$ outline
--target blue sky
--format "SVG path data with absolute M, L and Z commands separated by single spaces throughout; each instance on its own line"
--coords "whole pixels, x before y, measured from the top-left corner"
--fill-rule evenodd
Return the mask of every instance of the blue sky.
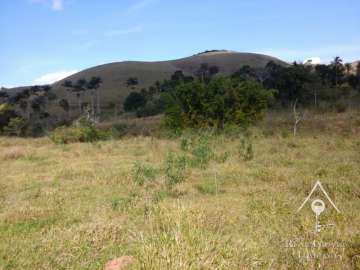
M 287 61 L 302 60 L 309 57 L 320 57 L 325 63 L 338 54 L 347 62 L 360 59 L 360 0 L 299 0 L 184 0 L 180 1 L 166 0 L 0 0 L 0 86 L 15 86 L 50 82 L 74 72 L 96 65 L 111 62 L 127 60 L 140 60 L 149 61 L 175 59 L 187 56 L 209 49 L 225 49 L 246 52 L 255 52 L 269 54 Z

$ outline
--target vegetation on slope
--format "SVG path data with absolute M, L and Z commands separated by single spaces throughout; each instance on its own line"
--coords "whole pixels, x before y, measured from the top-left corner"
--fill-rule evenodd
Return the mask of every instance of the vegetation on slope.
M 0 269 L 102 269 L 109 260 L 124 255 L 131 255 L 134 259 L 129 269 L 353 269 L 359 268 L 360 220 L 358 210 L 360 206 L 359 153 L 360 116 L 358 112 L 347 112 L 343 114 L 314 114 L 308 117 L 296 139 L 291 136 L 292 119 L 285 113 L 268 116 L 266 121 L 245 133 L 238 130 L 227 130 L 225 134 L 185 132 L 180 138 L 131 137 L 118 140 L 57 146 L 45 138 L 36 139 L 1 138 L 0 145 Z M 315 180 L 319 178 L 342 213 L 329 209 L 321 215 L 321 224 L 334 224 L 318 234 L 313 234 L 315 218 L 308 205 L 300 214 L 295 212 L 313 186 Z

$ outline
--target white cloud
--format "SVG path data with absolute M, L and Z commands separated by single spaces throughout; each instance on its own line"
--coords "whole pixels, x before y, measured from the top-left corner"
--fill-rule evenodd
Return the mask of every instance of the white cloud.
M 39 85 L 52 84 L 65 78 L 74 74 L 78 72 L 77 70 L 73 70 L 71 71 L 62 71 L 46 74 L 34 80 L 34 84 Z
M 143 29 L 143 27 L 141 26 L 136 26 L 126 29 L 113 29 L 105 32 L 104 35 L 108 37 L 112 37 L 116 36 L 127 35 L 129 34 L 141 32 Z
M 48 6 L 50 6 L 52 10 L 57 11 L 62 11 L 64 9 L 63 0 L 29 0 L 31 4 L 32 3 L 37 4 L 42 4 Z
M 63 1 L 61 0 L 52 0 L 52 9 L 55 11 L 59 11 L 63 10 Z
M 137 10 L 142 9 L 156 2 L 158 0 L 138 0 L 127 9 L 127 12 L 130 13 Z
M 353 55 L 358 55 L 360 52 L 360 46 L 356 45 L 349 45 L 345 44 L 343 45 L 332 45 L 321 47 L 317 47 L 299 50 L 295 49 L 295 50 L 284 48 L 285 49 L 265 50 L 260 50 L 257 52 L 261 53 L 281 58 L 291 62 L 291 61 L 298 60 L 307 59 L 313 55 L 317 55 L 317 57 L 321 57 L 322 63 L 329 63 L 335 56 L 339 56 L 348 60 L 348 58 L 353 58 Z
M 0 90 L 3 88 L 12 88 L 15 86 L 7 85 L 0 85 Z

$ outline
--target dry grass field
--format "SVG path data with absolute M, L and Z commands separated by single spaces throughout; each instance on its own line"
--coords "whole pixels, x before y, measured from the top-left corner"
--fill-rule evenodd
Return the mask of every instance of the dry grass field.
M 300 126 L 297 138 L 291 135 L 291 123 L 282 115 L 273 115 L 259 126 L 252 128 L 249 136 L 234 131 L 219 135 L 186 133 L 179 138 L 131 137 L 88 144 L 56 145 L 47 138 L 34 139 L 0 138 L 0 269 L 103 269 L 108 261 L 124 255 L 133 256 L 133 263 L 127 269 L 360 269 L 360 114 L 355 112 L 309 116 Z M 320 180 L 341 212 L 337 213 L 327 203 L 327 209 L 320 217 L 321 224 L 329 224 L 317 235 L 314 231 L 315 217 L 308 204 L 301 212 L 295 213 L 316 181 Z

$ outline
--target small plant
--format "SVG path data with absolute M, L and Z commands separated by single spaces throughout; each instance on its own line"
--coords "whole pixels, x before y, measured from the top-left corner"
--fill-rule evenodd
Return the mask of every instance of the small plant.
M 165 161 L 165 173 L 167 184 L 167 185 L 170 189 L 175 185 L 184 181 L 185 179 L 186 167 L 187 159 L 186 161 L 186 156 L 180 156 L 169 153 Z
M 137 161 L 136 161 L 133 166 L 132 171 L 132 178 L 135 183 L 141 186 L 141 185 L 145 185 L 143 184 L 148 181 L 152 181 L 155 179 L 157 172 L 157 170 L 151 166 L 150 165 L 142 164 L 141 162 Z
M 195 186 L 198 191 L 203 194 L 210 194 L 212 195 L 217 194 L 219 193 L 219 189 L 218 184 L 216 181 L 211 181 L 207 180 L 202 183 Z
M 239 154 L 243 159 L 245 161 L 249 161 L 253 159 L 254 158 L 254 154 L 252 142 L 251 143 L 250 139 L 242 138 L 240 142 L 239 149 Z
M 169 196 L 168 192 L 166 191 L 161 190 L 157 191 L 153 194 L 152 199 L 152 200 L 154 203 L 158 203 L 162 201 L 167 197 Z
M 207 136 L 201 136 L 198 141 L 196 145 L 194 147 L 192 151 L 192 154 L 194 158 L 191 160 L 191 165 L 194 167 L 199 167 L 203 169 L 205 169 L 208 165 L 211 159 L 214 155 L 210 145 L 209 140 Z
M 216 161 L 220 163 L 224 163 L 229 159 L 230 155 L 231 154 L 227 151 L 225 152 L 220 154 L 215 156 L 216 157 L 214 157 Z
M 111 201 L 111 207 L 114 211 L 118 211 L 118 210 L 122 211 L 127 209 L 131 206 L 134 205 L 137 195 L 135 193 L 131 193 L 130 195 L 125 197 L 113 198 Z
M 180 147 L 182 151 L 188 151 L 190 149 L 191 145 L 191 140 L 187 137 L 183 137 L 181 138 Z

